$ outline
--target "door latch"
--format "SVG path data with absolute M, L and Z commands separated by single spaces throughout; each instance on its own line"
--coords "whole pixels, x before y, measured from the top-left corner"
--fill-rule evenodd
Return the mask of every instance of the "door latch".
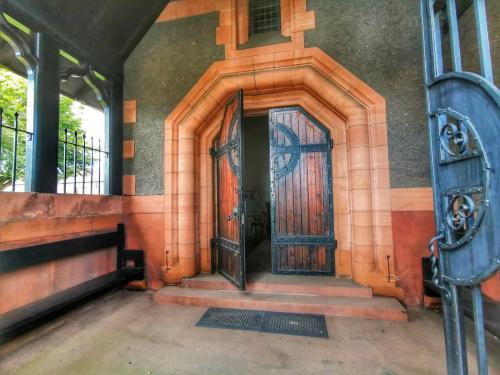
M 232 211 L 230 215 L 227 217 L 227 221 L 231 221 L 238 218 L 239 212 L 238 208 L 236 206 Z

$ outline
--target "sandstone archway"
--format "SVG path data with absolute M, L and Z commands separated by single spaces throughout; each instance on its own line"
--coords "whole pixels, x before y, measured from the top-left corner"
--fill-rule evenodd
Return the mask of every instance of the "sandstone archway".
M 264 113 L 269 108 L 299 105 L 330 130 L 335 146 L 332 151 L 333 171 L 335 231 L 338 244 L 336 252 L 336 275 L 351 276 L 358 283 L 375 287 L 394 287 L 394 281 L 387 281 L 387 255 L 393 271 L 393 253 L 385 99 L 317 48 L 311 48 L 216 62 L 206 72 L 165 121 L 165 262 L 164 278 L 169 283 L 179 282 L 181 278 L 193 276 L 201 271 L 208 272 L 210 268 L 210 241 L 213 229 L 213 215 L 212 162 L 208 153 L 219 126 L 224 104 L 228 97 L 240 88 L 244 90 L 245 115 Z

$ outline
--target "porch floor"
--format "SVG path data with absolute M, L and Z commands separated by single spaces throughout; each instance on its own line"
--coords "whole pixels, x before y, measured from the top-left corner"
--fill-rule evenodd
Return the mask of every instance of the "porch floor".
M 334 317 L 326 317 L 330 339 L 313 338 L 195 327 L 196 323 L 206 311 L 205 307 L 154 304 L 150 292 L 134 292 L 119 290 L 100 298 L 0 347 L 0 373 L 4 375 L 53 375 L 166 374 L 344 374 L 397 375 L 422 374 L 446 374 L 441 314 L 427 310 L 411 311 L 409 323 Z M 500 342 L 488 334 L 490 374 L 500 374 Z M 468 344 L 471 373 L 475 373 L 474 346 L 470 340 Z M 467 319 L 467 334 L 473 333 L 472 326 Z

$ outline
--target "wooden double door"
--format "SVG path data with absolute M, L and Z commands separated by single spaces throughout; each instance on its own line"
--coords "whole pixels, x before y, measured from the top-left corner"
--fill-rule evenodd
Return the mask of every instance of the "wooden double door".
M 333 221 L 332 159 L 331 152 L 333 144 L 327 129 L 316 121 L 300 107 L 269 109 L 270 176 L 272 271 L 278 274 L 319 274 L 332 275 L 334 271 L 334 258 L 333 254 L 336 244 L 334 236 Z M 238 92 L 227 104 L 220 130 L 211 153 L 215 161 L 216 191 L 216 225 L 213 246 L 218 271 L 241 289 L 245 289 L 245 213 L 243 167 L 243 107 L 242 92 Z

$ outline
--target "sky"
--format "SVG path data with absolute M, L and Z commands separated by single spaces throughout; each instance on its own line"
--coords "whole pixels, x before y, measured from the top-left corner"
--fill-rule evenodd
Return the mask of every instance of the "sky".
M 82 120 L 82 127 L 85 131 L 87 140 L 90 142 L 90 137 L 94 137 L 94 140 L 97 144 L 97 139 L 101 139 L 101 144 L 103 144 L 104 140 L 105 117 L 103 111 L 99 111 L 91 107 L 78 102 L 74 102 L 72 106 L 72 110 L 75 116 Z

